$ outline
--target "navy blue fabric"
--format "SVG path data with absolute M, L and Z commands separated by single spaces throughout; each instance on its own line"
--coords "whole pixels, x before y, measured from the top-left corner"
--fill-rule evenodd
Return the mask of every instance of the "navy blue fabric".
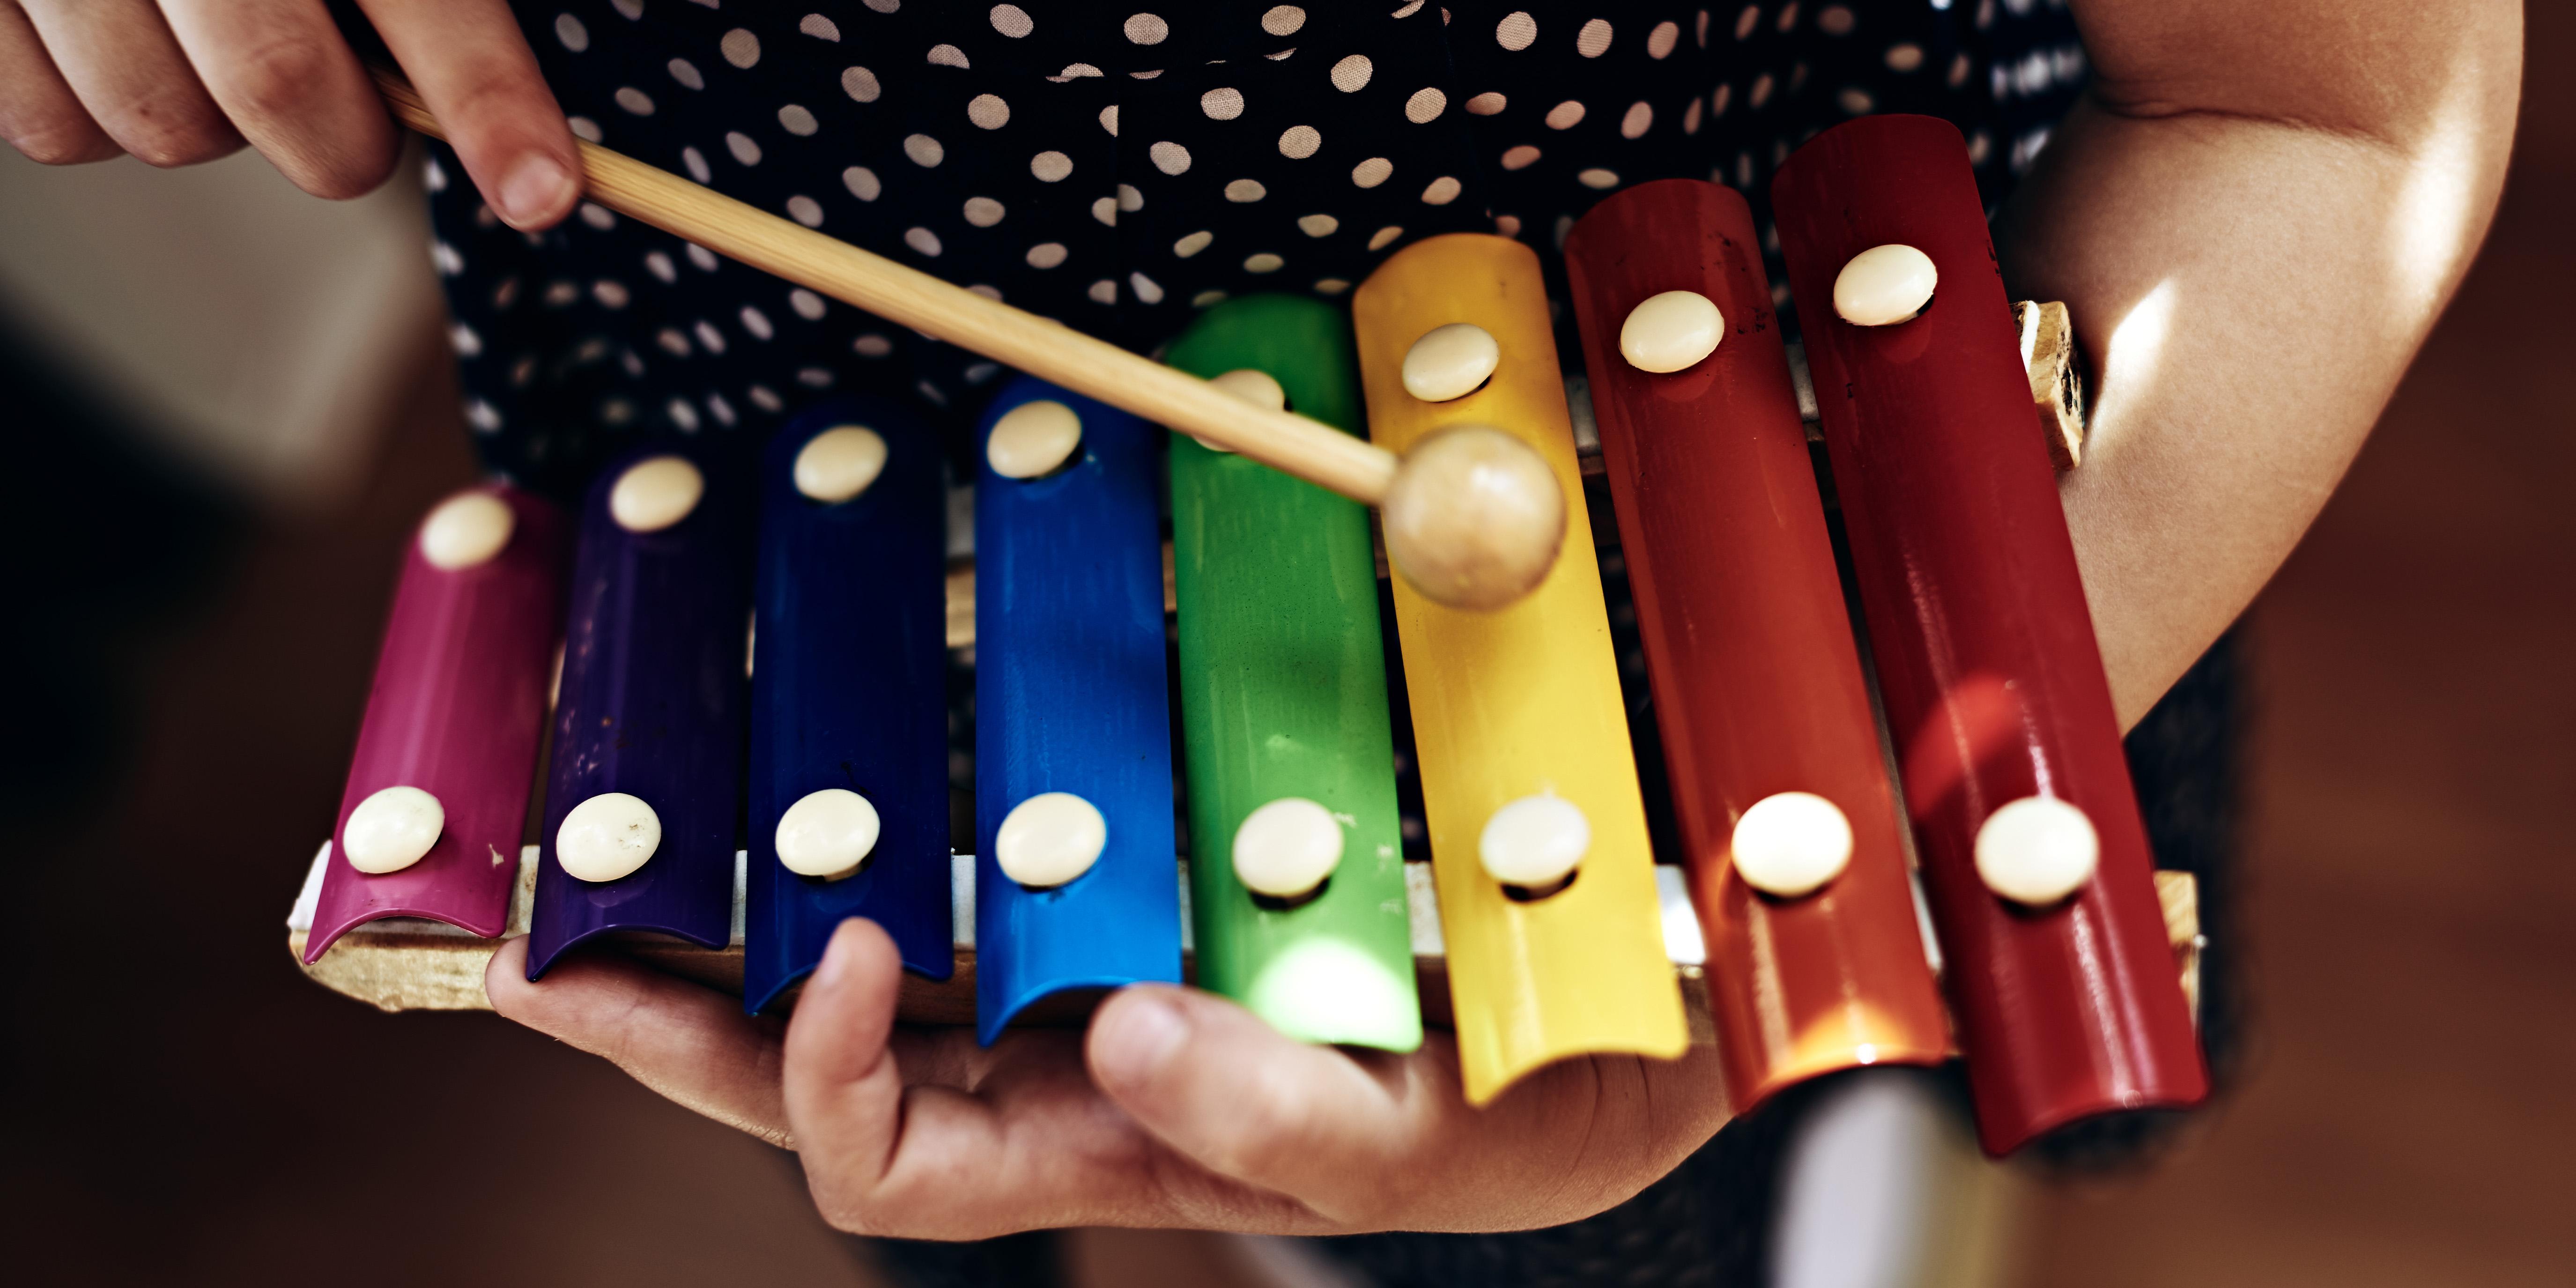
M 1540 248 L 1553 276 L 1561 231 L 1609 191 L 1658 177 L 1702 176 L 1743 189 L 1765 219 L 1769 176 L 1793 147 L 1818 130 L 1865 111 L 1925 111 L 1959 123 L 1989 195 L 1999 201 L 2070 100 L 2086 66 L 2067 14 L 2043 0 L 1689 5 L 1632 0 L 1379 0 L 1299 6 L 1216 0 L 1137 11 L 1159 0 L 1027 0 L 1017 5 L 853 0 L 556 0 L 517 8 L 548 79 L 580 133 L 765 209 L 1140 351 L 1179 333 L 1193 310 L 1231 294 L 1283 289 L 1339 298 L 1395 248 L 1438 232 L 1500 231 Z M 568 496 L 603 459 L 649 435 L 759 435 L 826 389 L 912 402 L 958 440 L 1001 374 L 994 364 L 713 256 L 595 206 L 537 237 L 498 224 L 442 146 L 429 163 L 432 214 L 476 443 L 495 473 Z

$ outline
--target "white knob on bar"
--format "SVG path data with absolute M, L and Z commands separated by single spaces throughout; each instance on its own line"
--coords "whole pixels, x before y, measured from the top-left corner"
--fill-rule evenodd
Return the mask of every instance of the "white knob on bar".
M 1434 328 L 1418 338 L 1405 355 L 1401 367 L 1403 387 L 1414 397 L 1429 402 L 1447 402 L 1472 393 L 1489 379 L 1499 366 L 1499 342 L 1486 330 L 1472 323 L 1458 322 Z
M 1324 805 L 1308 799 L 1289 797 L 1271 800 L 1247 814 L 1234 836 L 1231 854 L 1236 876 L 1254 893 L 1280 899 L 1295 899 L 1322 885 L 1335 869 L 1344 850 L 1343 828 Z
M 1853 833 L 1846 815 L 1831 801 L 1813 793 L 1792 791 L 1768 795 L 1745 811 L 1732 830 L 1731 854 L 1736 871 L 1755 889 L 1779 898 L 1796 898 L 1811 893 L 1836 878 L 1847 866 L 1853 850 Z
M 476 490 L 453 495 L 434 509 L 422 523 L 418 539 L 422 555 L 432 566 L 445 571 L 456 571 L 481 565 L 496 556 L 507 546 L 515 528 L 515 515 L 505 501 L 487 492 Z
M 864 426 L 846 425 L 827 429 L 808 440 L 793 462 L 792 477 L 797 490 L 808 499 L 827 505 L 849 501 L 864 492 L 878 478 L 888 458 L 888 444 L 874 431 Z
M 1975 864 L 1982 880 L 1996 895 L 2031 906 L 2054 904 L 2077 892 L 2093 878 L 2098 864 L 2100 838 L 2086 815 L 2078 806 L 2052 797 L 2036 796 L 2015 800 L 1994 811 L 1980 827 L 1974 845 Z
M 775 849 L 782 866 L 802 876 L 838 879 L 854 874 L 873 850 L 881 835 L 881 818 L 872 803 L 854 791 L 830 787 L 807 794 L 782 813 L 775 832 Z
M 1844 321 L 1861 326 L 1882 326 L 1903 323 L 1920 315 L 1933 299 L 1939 272 L 1930 257 L 1915 247 L 1901 244 L 1888 244 L 1870 248 L 1853 257 L 1838 274 L 1833 293 L 1835 311 Z
M 1042 399 L 1025 403 L 1004 414 L 993 427 L 987 441 L 986 456 L 993 471 L 1006 478 L 1025 480 L 1043 477 L 1063 467 L 1079 449 L 1082 437 L 1081 417 L 1069 406 L 1059 401 Z
M 585 882 L 615 881 L 636 871 L 655 854 L 662 836 L 662 825 L 650 804 L 632 794 L 612 792 L 591 796 L 568 811 L 558 831 L 556 851 L 558 861 L 566 873 Z
M 667 455 L 648 458 L 629 466 L 613 485 L 609 500 L 611 516 L 624 529 L 640 534 L 664 530 L 688 518 L 704 495 L 704 477 L 695 465 L 683 457 Z
M 1078 794 L 1048 791 L 1023 800 L 1006 815 L 995 835 L 994 859 L 1004 874 L 1025 887 L 1040 889 L 1064 885 L 1089 871 L 1106 849 L 1106 821 L 1098 809 Z
M 433 794 L 412 786 L 390 786 L 371 794 L 353 809 L 343 829 L 343 854 L 354 870 L 372 875 L 391 873 L 414 865 L 432 849 L 444 828 L 444 807 Z
M 1515 799 L 1493 812 L 1480 834 L 1479 851 L 1484 868 L 1495 879 L 1503 884 L 1537 889 L 1553 886 L 1570 877 L 1587 852 L 1591 838 L 1587 816 L 1573 802 L 1549 793 Z
M 1653 295 L 1633 308 L 1622 325 L 1619 343 L 1622 356 L 1635 368 L 1652 373 L 1670 373 L 1685 370 L 1711 355 L 1725 337 L 1725 320 L 1719 307 L 1705 296 L 1689 290 L 1672 290 Z

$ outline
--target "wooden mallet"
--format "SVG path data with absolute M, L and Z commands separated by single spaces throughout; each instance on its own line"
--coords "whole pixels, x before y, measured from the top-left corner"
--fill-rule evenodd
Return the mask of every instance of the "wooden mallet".
M 1380 509 L 1389 561 L 1426 596 L 1451 608 L 1501 609 L 1535 589 L 1553 565 L 1564 537 L 1566 506 L 1559 484 L 1535 450 L 1496 430 L 1461 428 L 1427 438 L 1406 458 L 1289 412 L 1257 406 L 1200 379 L 824 235 L 598 145 L 578 140 L 588 198 L 611 210 L 790 281 Z M 443 140 L 445 133 L 418 94 L 400 76 L 378 68 L 375 79 L 398 120 L 413 130 Z

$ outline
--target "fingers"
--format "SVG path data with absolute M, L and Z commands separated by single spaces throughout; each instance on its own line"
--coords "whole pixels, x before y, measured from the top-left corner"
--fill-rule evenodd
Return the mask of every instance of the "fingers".
M 776 1021 L 743 1015 L 738 1000 L 608 954 L 585 954 L 561 958 L 540 983 L 526 980 L 526 938 L 506 941 L 486 970 L 486 992 L 500 1014 L 614 1063 L 644 1085 L 687 1108 L 781 1146 L 792 1148 L 780 1091 L 780 1026 Z
M 1293 1042 L 1238 1006 L 1204 993 L 1137 986 L 1104 1003 L 1090 1030 L 1089 1064 L 1103 1091 L 1158 1140 L 1223 1177 L 1294 1199 L 1331 1222 L 1353 1229 L 1509 1229 L 1563 1223 L 1604 1209 L 1640 1191 L 1712 1135 L 1728 1114 L 1714 1049 L 1699 1048 L 1675 1063 L 1614 1056 L 1569 1060 L 1542 1069 L 1482 1110 L 1464 1104 L 1451 1043 L 1437 1036 L 1411 1056 L 1345 1052 Z
M 840 926 L 801 993 L 786 1041 L 784 1103 L 791 1120 L 805 1128 L 804 1142 L 846 1164 L 845 1173 L 856 1180 L 881 1176 L 890 1165 L 903 1091 L 901 1071 L 889 1045 L 901 969 L 900 956 L 890 937 L 872 922 L 852 918 Z
M 155 166 L 179 166 L 211 160 L 239 149 L 243 141 L 189 65 L 179 45 L 151 0 L 18 0 L 64 81 L 95 123 L 122 149 Z
M 0 136 L 31 159 L 46 164 L 74 164 L 119 156 L 122 150 L 93 120 L 53 62 L 23 10 L 7 0 L 0 0 Z
M 1084 1070 L 1080 1038 L 1066 1031 L 1014 1031 L 988 1051 L 975 1046 L 970 1032 L 901 1033 L 891 1030 L 900 965 L 893 943 L 872 923 L 854 920 L 843 925 L 801 996 L 787 1042 L 786 1103 L 818 1207 L 833 1224 L 849 1231 L 937 1239 L 981 1238 L 1025 1229 L 1085 1224 L 1170 1225 L 1313 1232 L 1322 1224 L 1293 1204 L 1216 1177 L 1144 1135 L 1093 1087 Z
M 388 176 L 399 152 L 396 133 L 367 75 L 319 0 L 163 0 L 162 8 L 172 32 L 214 99 L 238 130 L 289 180 L 317 196 L 345 200 L 371 191 Z
M 550 227 L 571 212 L 581 193 L 578 151 L 566 122 L 504 0 L 358 0 L 448 136 L 449 141 L 494 212 L 515 228 L 532 231 Z
M 1456 1074 L 1437 1045 L 1419 1059 L 1354 1057 L 1286 1038 L 1250 1012 L 1208 994 L 1167 987 L 1137 986 L 1111 997 L 1094 1018 L 1086 1048 L 1092 1074 L 1104 1091 L 1154 1136 L 1217 1173 L 1295 1196 L 1335 1221 L 1359 1225 L 1396 1210 L 1414 1177 L 1404 1164 L 1471 1115 L 1458 1096 Z

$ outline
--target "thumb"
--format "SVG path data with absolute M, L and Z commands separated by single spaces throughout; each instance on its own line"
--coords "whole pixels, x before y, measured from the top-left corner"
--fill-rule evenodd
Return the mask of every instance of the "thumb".
M 1420 1156 L 1417 1143 L 1440 1130 L 1456 1097 L 1438 1086 L 1440 1060 L 1374 1052 L 1355 1056 L 1289 1039 L 1246 1010 L 1209 993 L 1142 984 L 1120 991 L 1101 1006 L 1088 1035 L 1085 1054 L 1095 1083 L 1134 1120 L 1165 1144 L 1219 1175 L 1290 1196 L 1335 1222 L 1377 1225 L 1389 1219 L 1409 1188 L 1398 1161 Z

